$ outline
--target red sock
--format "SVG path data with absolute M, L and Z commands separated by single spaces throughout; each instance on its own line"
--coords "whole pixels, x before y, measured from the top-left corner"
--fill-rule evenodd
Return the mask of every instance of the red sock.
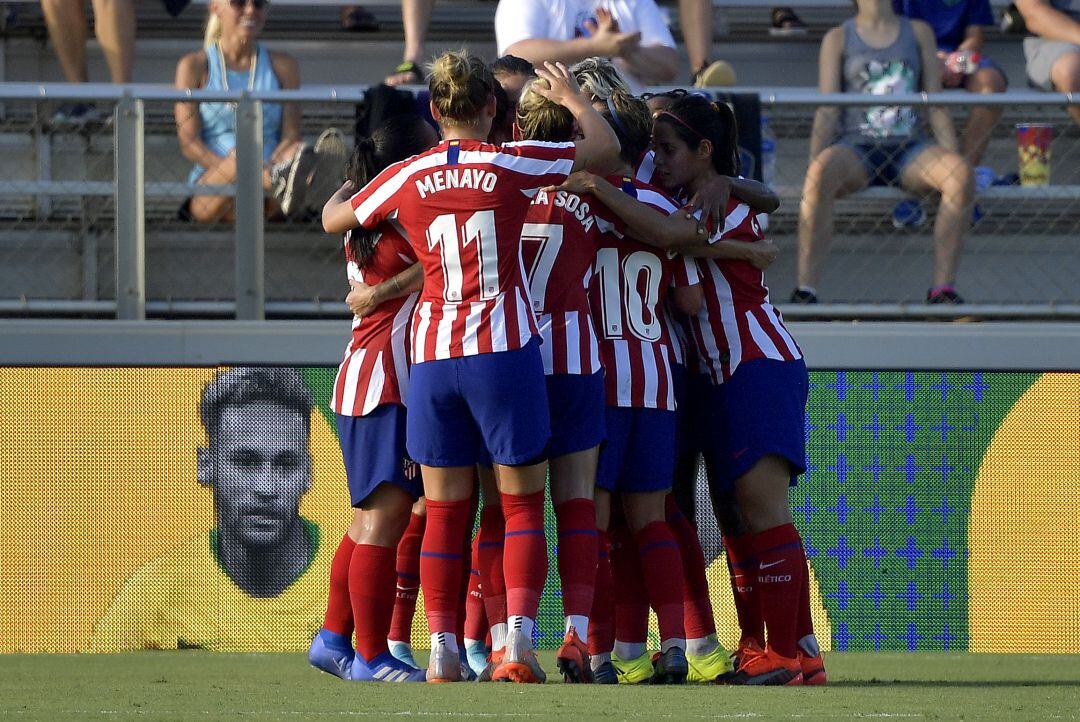
M 737 536 L 722 536 L 728 563 L 731 586 L 742 639 L 753 639 L 759 646 L 764 647 L 765 641 L 764 621 L 756 588 L 756 579 L 758 571 L 758 562 L 754 552 L 752 534 L 745 534 Z
M 349 589 L 355 626 L 356 652 L 369 662 L 380 654 L 387 651 L 387 638 L 394 606 L 395 550 L 391 548 L 357 543 L 352 555 L 349 570 Z
M 641 643 L 647 641 L 649 604 L 636 543 L 628 528 L 623 524 L 610 529 L 610 565 L 614 594 L 615 620 L 615 638 L 622 642 Z
M 557 560 L 562 592 L 563 615 L 574 615 L 589 616 L 592 606 L 596 579 L 597 539 L 595 503 L 590 499 L 576 498 L 564 502 L 555 508 L 558 533 Z
M 426 516 L 412 514 L 407 528 L 398 545 L 396 561 L 397 579 L 396 598 L 389 636 L 391 640 L 411 643 L 412 626 L 419 586 L 420 551 L 426 523 Z
M 665 499 L 667 523 L 678 544 L 683 567 L 684 583 L 684 621 L 686 637 L 690 639 L 704 638 L 715 633 L 716 629 L 705 570 L 705 560 L 696 529 L 679 508 L 673 495 L 669 494 Z
M 466 614 L 463 638 L 479 640 L 483 640 L 488 632 L 488 628 L 481 589 L 480 575 L 478 569 L 478 552 L 479 534 L 473 541 L 471 550 L 472 562 L 470 566 L 470 579 L 465 604 Z
M 810 585 L 809 565 L 806 557 L 804 548 L 800 548 L 803 567 L 803 583 L 801 589 L 799 603 L 799 609 L 796 624 L 796 639 L 799 641 L 803 640 L 807 635 L 814 635 L 814 629 L 811 613 L 809 584 Z
M 612 652 L 614 644 L 614 608 L 612 575 L 609 560 L 610 543 L 607 532 L 598 529 L 597 545 L 598 549 L 598 561 L 596 571 L 595 588 L 590 618 L 588 637 L 589 652 L 593 655 Z
M 535 619 L 548 570 L 547 547 L 544 531 L 544 490 L 532 494 L 520 495 L 500 493 L 505 524 L 504 573 L 506 592 L 506 608 L 508 616 L 520 616 Z
M 328 602 L 323 628 L 351 639 L 354 627 L 352 610 L 349 592 L 349 571 L 352 554 L 357 544 L 346 534 L 342 539 L 334 555 L 330 570 Z
M 656 613 L 661 641 L 672 639 L 685 639 L 684 612 L 684 585 L 681 561 L 677 542 L 666 522 L 656 521 L 647 525 L 637 533 L 636 538 L 643 574 L 648 592 L 650 604 Z
M 462 568 L 465 564 L 462 551 L 462 540 L 470 520 L 468 514 L 471 500 L 447 501 L 436 501 L 427 499 L 427 523 L 420 556 L 420 575 L 430 633 L 456 633 L 461 595 Z
M 470 522 L 466 529 L 466 535 L 462 541 L 462 550 L 463 556 L 462 575 L 460 585 L 460 602 L 458 608 L 458 621 L 456 633 L 459 644 L 463 645 L 468 611 L 467 605 L 472 574 L 471 575 L 473 552 L 473 546 L 471 539 L 472 523 Z M 475 508 L 471 508 L 470 519 L 475 519 Z
M 801 538 L 793 524 L 784 524 L 754 535 L 753 542 L 758 561 L 758 570 L 756 585 L 762 612 L 768 632 L 768 644 L 772 650 L 785 657 L 794 658 L 797 653 L 796 625 L 805 569 Z
M 506 593 L 503 569 L 505 525 L 502 509 L 499 505 L 487 505 L 482 508 L 478 540 L 477 555 L 485 613 L 490 625 L 507 623 L 506 600 Z

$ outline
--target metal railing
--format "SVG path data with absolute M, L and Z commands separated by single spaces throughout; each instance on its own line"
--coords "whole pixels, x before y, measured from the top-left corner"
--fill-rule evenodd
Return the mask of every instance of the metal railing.
M 8 315 L 108 315 L 137 320 L 149 315 L 260 318 L 267 316 L 343 316 L 345 283 L 338 242 L 322 234 L 316 217 L 268 222 L 262 177 L 264 170 L 262 119 L 264 103 L 295 102 L 303 107 L 305 135 L 310 139 L 327 122 L 351 134 L 354 106 L 363 101 L 364 86 L 269 92 L 180 91 L 166 86 L 132 85 L 6 84 L 0 87 L 0 142 L 14 149 L 8 155 L 9 171 L 0 183 L 0 270 L 7 296 L 0 291 L 0 313 Z M 1000 158 L 1016 147 L 1007 130 L 1012 119 L 1051 118 L 1061 131 L 1054 144 L 1055 184 L 1041 187 L 995 186 L 979 193 L 977 199 L 989 209 L 989 219 L 968 233 L 969 255 L 982 255 L 979 284 L 998 287 L 1040 243 L 1039 266 L 1029 269 L 1028 277 L 1049 279 L 1046 293 L 1034 293 L 1027 277 L 1017 280 L 1018 291 L 985 295 L 963 308 L 926 308 L 904 290 L 845 297 L 829 292 L 839 303 L 784 308 L 792 317 L 893 318 L 971 315 L 986 317 L 1080 317 L 1080 294 L 1073 279 L 1080 273 L 1080 257 L 1072 243 L 1080 234 L 1080 163 L 1076 163 L 1077 133 L 1064 109 L 1080 101 L 1069 94 L 1015 92 L 998 96 L 978 96 L 977 105 L 1002 106 L 1006 114 L 994 134 L 989 155 Z M 783 253 L 770 278 L 780 301 L 793 272 L 797 212 L 806 170 L 806 152 L 814 106 L 882 106 L 882 96 L 826 95 L 799 89 L 725 88 L 725 93 L 758 95 L 778 140 L 774 185 L 785 202 L 769 226 Z M 900 279 L 930 258 L 929 231 L 896 231 L 889 222 L 889 206 L 904 195 L 893 188 L 870 188 L 837 205 L 837 274 L 848 279 L 866 275 L 868 289 L 885 288 L 874 278 Z M 171 108 L 178 102 L 223 102 L 236 104 L 236 183 L 210 186 L 183 182 L 184 161 L 176 139 Z M 200 224 L 178 219 L 174 210 L 185 198 L 210 194 L 234 196 L 235 204 L 229 220 Z M 51 107 L 69 101 L 90 102 L 109 112 L 96 121 L 72 128 L 47 119 Z M 971 94 L 889 95 L 888 105 L 941 106 L 957 112 L 976 103 Z M 222 244 L 231 236 L 231 254 Z

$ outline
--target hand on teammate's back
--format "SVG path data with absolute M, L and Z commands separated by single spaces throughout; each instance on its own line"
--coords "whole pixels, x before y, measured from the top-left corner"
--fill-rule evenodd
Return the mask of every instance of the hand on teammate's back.
M 368 285 L 362 282 L 350 280 L 350 291 L 346 296 L 345 301 L 352 313 L 358 318 L 362 318 L 370 314 L 377 308 L 378 304 L 376 298 L 376 287 Z
M 779 254 L 779 248 L 770 240 L 764 239 L 749 244 L 749 256 L 746 260 L 759 270 L 765 270 L 776 260 Z

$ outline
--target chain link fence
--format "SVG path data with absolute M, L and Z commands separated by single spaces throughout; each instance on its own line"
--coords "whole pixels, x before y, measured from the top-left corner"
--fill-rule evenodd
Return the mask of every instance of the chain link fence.
M 238 166 L 240 182 L 226 172 L 203 184 L 192 169 L 198 156 L 181 139 L 199 136 L 176 126 L 178 116 L 198 123 L 198 114 L 177 114 L 178 102 L 211 102 L 240 108 L 253 138 L 258 118 L 275 101 L 290 101 L 300 109 L 299 138 L 312 147 L 326 128 L 338 128 L 351 153 L 356 108 L 363 91 L 308 90 L 261 94 L 182 92 L 150 85 L 130 88 L 138 102 L 107 86 L 97 87 L 98 98 L 77 96 L 89 86 L 8 86 L 1 91 L 0 139 L 6 154 L 7 175 L 0 185 L 0 313 L 116 314 L 118 272 L 134 278 L 120 298 L 142 298 L 149 315 L 241 316 L 266 312 L 276 316 L 346 315 L 342 299 L 347 289 L 338 239 L 322 233 L 318 212 L 325 198 L 308 197 L 286 216 L 274 191 L 273 159 L 254 156 L 255 148 L 222 161 Z M 1002 183 L 1018 171 L 1017 123 L 1040 123 L 1052 126 L 1049 185 L 992 185 L 975 193 L 980 219 L 965 227 L 958 283 L 969 310 L 997 308 L 1001 315 L 1066 315 L 1080 303 L 1080 254 L 1074 246 L 1080 236 L 1080 133 L 1067 114 L 1065 96 L 1016 93 L 979 100 L 1003 108 L 982 161 Z M 823 303 L 815 308 L 791 306 L 784 309 L 793 316 L 904 315 L 912 301 L 920 314 L 933 266 L 938 193 L 877 186 L 851 194 L 835 204 L 833 240 L 817 286 Z M 784 303 L 797 281 L 800 201 L 804 195 L 814 114 L 818 104 L 865 105 L 875 101 L 855 96 L 821 97 L 811 91 L 754 91 L 767 124 L 765 139 L 775 138 L 773 155 L 762 164 L 784 203 L 769 219 L 769 234 L 783 251 L 768 275 L 777 302 Z M 894 207 L 905 199 L 918 200 L 928 217 L 923 224 L 894 224 Z M 972 98 L 950 93 L 934 99 L 945 103 L 960 136 Z M 75 101 L 92 102 L 92 112 L 75 124 L 61 113 Z M 117 172 L 116 137 L 138 154 Z M 221 198 L 217 213 L 192 213 L 192 203 Z M 118 236 L 124 249 L 144 242 L 144 251 L 115 255 Z M 925 106 L 928 98 L 907 95 L 899 100 Z M 344 174 L 338 168 L 333 187 Z

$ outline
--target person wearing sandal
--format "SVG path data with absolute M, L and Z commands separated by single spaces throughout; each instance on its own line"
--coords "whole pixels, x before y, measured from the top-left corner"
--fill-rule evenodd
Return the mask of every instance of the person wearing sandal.
M 257 42 L 266 20 L 268 0 L 210 0 L 203 49 L 185 55 L 177 64 L 176 83 L 177 88 L 260 91 L 299 88 L 298 62 L 288 54 L 267 49 Z M 299 107 L 294 103 L 263 104 L 263 188 L 273 197 L 268 202 L 266 215 L 292 217 L 308 210 L 307 195 L 320 204 L 335 191 L 347 152 L 341 131 L 329 130 L 321 136 L 314 149 L 301 140 Z M 180 102 L 175 105 L 176 128 L 182 154 L 195 164 L 189 176 L 189 183 L 203 185 L 223 185 L 235 183 L 237 177 L 235 104 Z M 202 223 L 233 220 L 234 197 L 196 194 L 183 205 L 181 216 Z
M 795 13 L 793 9 L 789 7 L 773 7 L 771 13 L 771 27 L 768 33 L 774 37 L 779 37 L 783 38 L 806 35 L 807 33 L 807 26 Z

